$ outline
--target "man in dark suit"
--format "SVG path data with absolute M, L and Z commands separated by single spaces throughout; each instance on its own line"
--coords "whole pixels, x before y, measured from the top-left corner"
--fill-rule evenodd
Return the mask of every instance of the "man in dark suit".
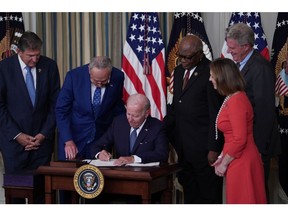
M 113 118 L 119 114 L 125 113 L 125 109 L 122 97 L 124 77 L 123 72 L 113 67 L 110 58 L 103 56 L 99 56 L 92 59 L 90 63 L 72 70 L 68 72 L 56 103 L 56 120 L 59 133 L 58 148 L 58 159 L 62 160 L 67 159 L 73 159 L 90 158 L 90 144 L 102 136 L 112 122 Z M 99 96 L 96 97 L 98 89 Z
M 128 98 L 126 108 L 126 115 L 120 115 L 114 119 L 112 125 L 100 139 L 94 143 L 91 149 L 91 154 L 101 160 L 108 161 L 112 156 L 112 148 L 116 159 L 115 165 L 122 165 L 132 163 L 166 162 L 167 162 L 169 153 L 168 146 L 168 140 L 164 131 L 162 122 L 159 120 L 150 116 L 150 103 L 148 98 L 141 94 L 133 94 Z M 133 141 L 130 138 L 135 130 L 137 139 Z
M 254 113 L 254 130 L 253 130 L 255 142 L 262 157 L 264 168 L 267 197 L 268 199 L 268 182 L 270 167 L 270 160 L 271 156 L 280 152 L 280 142 L 277 142 L 278 138 L 277 123 L 275 112 L 275 74 L 271 64 L 257 51 L 253 49 L 255 40 L 254 33 L 251 27 L 244 23 L 238 23 L 227 28 L 225 37 L 228 48 L 227 52 L 231 54 L 235 62 L 238 63 L 241 72 L 245 80 L 246 84 L 245 90 L 253 107 Z
M 4 163 L 4 169 L 6 174 L 13 173 L 28 173 L 38 168 L 39 166 L 48 164 L 50 162 L 54 145 L 55 125 L 56 127 L 54 110 L 56 101 L 60 88 L 60 81 L 58 67 L 55 61 L 44 56 L 40 55 L 42 43 L 41 39 L 34 32 L 24 32 L 19 40 L 17 54 L 0 61 L 0 147 Z M 37 203 L 44 203 L 44 194 L 38 195 L 35 201 Z M 42 179 L 38 178 L 33 180 L 36 187 L 43 185 Z M 12 203 L 25 203 L 25 199 L 21 198 L 14 198 Z
M 60 88 L 60 81 L 58 67 L 55 61 L 44 56 L 40 55 L 42 43 L 41 39 L 34 32 L 24 32 L 19 41 L 18 50 L 18 54 L 0 61 L 0 147 L 4 161 L 5 173 L 20 172 L 24 170 L 34 170 L 40 166 L 50 162 L 54 144 L 55 125 L 56 127 L 54 110 L 56 101 Z M 28 82 L 27 74 L 32 75 L 30 88 L 26 86 Z M 34 95 L 30 97 L 30 89 Z
M 167 106 L 167 114 L 164 120 L 168 136 L 177 153 L 178 161 L 183 167 L 183 171 L 179 173 L 178 179 L 184 190 L 184 203 L 199 204 L 204 203 L 209 204 L 218 203 L 222 203 L 222 179 L 215 175 L 213 168 L 210 165 L 215 161 L 222 150 L 223 144 L 223 138 L 215 140 L 215 119 L 223 98 L 220 96 L 209 82 L 210 70 L 209 66 L 210 62 L 204 55 L 202 41 L 196 36 L 192 35 L 184 36 L 179 45 L 178 56 L 181 64 L 174 69 L 174 80 L 173 99 L 172 104 Z

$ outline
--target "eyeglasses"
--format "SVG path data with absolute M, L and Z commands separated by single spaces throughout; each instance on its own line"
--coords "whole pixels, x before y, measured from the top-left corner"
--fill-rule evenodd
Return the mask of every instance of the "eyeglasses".
M 101 85 L 101 87 L 105 85 L 107 85 L 108 81 L 109 83 L 110 76 L 108 79 L 102 80 L 96 80 L 91 77 L 91 79 L 90 79 L 92 83 L 98 87 L 100 87 Z
M 103 85 L 108 83 L 108 79 L 106 80 L 93 80 L 93 83 L 102 84 L 103 84 Z
M 186 56 L 182 55 L 178 53 L 176 54 L 179 59 L 180 60 L 184 59 L 183 60 L 191 61 L 200 51 L 198 51 L 193 54 L 194 55 Z

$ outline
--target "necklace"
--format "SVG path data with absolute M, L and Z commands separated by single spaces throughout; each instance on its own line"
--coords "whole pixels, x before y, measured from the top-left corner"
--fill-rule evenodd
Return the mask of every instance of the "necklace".
M 219 116 L 223 108 L 226 104 L 229 99 L 230 99 L 231 95 L 227 95 L 229 96 L 226 96 L 218 112 L 215 123 L 215 138 L 217 141 L 218 137 L 218 133 L 217 124 Z

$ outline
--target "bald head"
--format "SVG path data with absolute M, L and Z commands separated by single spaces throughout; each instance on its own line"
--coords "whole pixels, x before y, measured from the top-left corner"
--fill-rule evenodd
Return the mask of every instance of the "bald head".
M 202 42 L 200 38 L 194 35 L 188 35 L 184 37 L 183 37 L 179 45 L 178 56 L 178 58 L 180 62 L 184 69 L 186 69 L 190 70 L 196 66 L 202 60 L 203 56 L 203 46 Z
M 185 50 L 190 49 L 188 50 L 192 50 L 196 52 L 197 51 L 203 50 L 203 46 L 202 42 L 200 38 L 194 35 L 188 35 L 184 37 L 183 37 L 181 41 L 179 46 L 179 50 L 181 49 Z

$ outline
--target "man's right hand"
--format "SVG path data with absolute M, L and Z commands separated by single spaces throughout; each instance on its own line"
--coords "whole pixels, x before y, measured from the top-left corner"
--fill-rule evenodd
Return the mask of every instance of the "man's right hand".
M 75 142 L 71 140 L 66 142 L 65 143 L 65 155 L 66 159 L 71 160 L 75 159 L 78 152 L 78 149 L 75 143 L 73 143 Z
M 16 141 L 24 147 L 25 147 L 25 151 L 36 150 L 38 149 L 40 144 L 38 143 L 40 142 L 36 142 L 36 138 L 27 134 L 23 133 L 21 133 L 16 139 Z
M 99 153 L 98 158 L 99 160 L 104 161 L 109 161 L 111 159 L 112 155 L 108 152 L 105 150 L 103 150 Z
M 211 166 L 216 160 L 217 160 L 220 153 L 213 151 L 209 151 L 208 156 L 208 161 Z

